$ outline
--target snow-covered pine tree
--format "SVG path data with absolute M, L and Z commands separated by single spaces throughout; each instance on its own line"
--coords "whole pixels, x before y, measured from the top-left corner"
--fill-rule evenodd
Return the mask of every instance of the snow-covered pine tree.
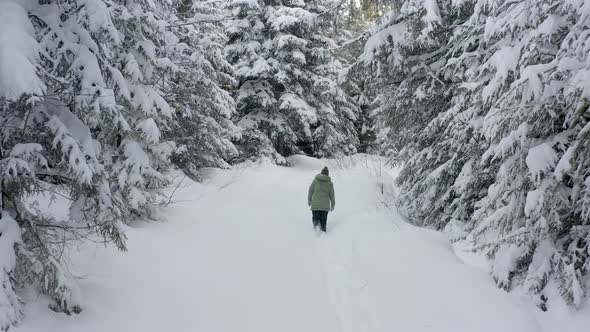
M 43 56 L 49 67 L 44 73 L 46 81 L 50 82 L 51 90 L 47 92 L 56 102 L 67 106 L 71 113 L 85 125 L 99 144 L 96 149 L 109 177 L 109 187 L 125 220 L 146 215 L 158 196 L 158 190 L 168 182 L 163 173 L 168 167 L 169 144 L 160 140 L 162 129 L 169 125 L 172 113 L 170 106 L 162 97 L 162 81 L 167 79 L 176 68 L 164 53 L 166 49 L 164 35 L 167 24 L 162 14 L 167 8 L 152 8 L 153 4 L 142 0 L 127 1 L 121 4 L 101 1 L 62 0 L 39 6 L 38 12 L 34 12 Z
M 370 32 L 376 30 L 371 28 L 384 12 L 392 10 L 399 10 L 400 0 L 368 0 L 364 1 L 352 0 L 347 0 L 334 14 L 330 36 L 338 45 L 332 49 L 333 54 L 344 66 L 341 80 L 343 89 L 354 101 L 360 109 L 355 126 L 359 136 L 358 152 L 378 154 L 382 151 L 376 143 L 375 128 L 376 119 L 372 114 L 378 103 L 374 102 L 381 89 L 383 91 L 382 80 L 367 74 L 366 62 L 360 60 L 367 39 L 371 36 Z
M 590 23 L 590 2 L 569 0 L 564 2 L 560 9 L 562 17 L 576 17 L 575 22 L 566 35 L 557 54 L 561 61 L 552 64 L 557 70 L 554 78 L 564 75 L 569 78 L 563 85 L 563 98 L 559 101 L 567 100 L 564 131 L 570 134 L 560 153 L 553 171 L 554 180 L 568 188 L 566 206 L 568 213 L 560 217 L 561 225 L 556 233 L 554 230 L 547 247 L 553 250 L 552 242 L 557 245 L 552 257 L 553 266 L 558 272 L 558 279 L 561 283 L 561 290 L 574 305 L 580 306 L 584 298 L 589 296 L 590 288 L 590 139 L 590 87 L 588 79 L 590 72 L 590 53 L 587 48 L 590 43 L 589 27 Z M 543 281 L 544 272 L 540 264 L 531 266 L 536 269 L 534 277 L 530 279 L 534 282 Z M 531 219 L 536 217 L 535 213 L 543 211 L 528 210 L 527 213 Z M 540 249 L 537 257 L 533 257 L 533 263 L 543 262 L 538 257 L 542 257 Z M 549 195 L 544 202 L 550 202 L 559 207 L 563 202 L 551 202 Z M 564 194 L 557 194 L 557 198 Z M 533 283 L 528 286 L 535 287 Z M 544 192 L 550 193 L 550 189 Z
M 449 85 L 438 73 L 445 53 L 444 47 L 450 35 L 445 26 L 447 19 L 447 12 L 441 10 L 435 2 L 416 0 L 404 2 L 400 10 L 385 14 L 372 29 L 370 38 L 366 41 L 365 50 L 360 59 L 359 65 L 364 66 L 376 78 L 364 85 L 365 89 L 376 91 L 369 94 L 376 95 L 374 115 L 376 124 L 377 144 L 383 152 L 399 161 L 405 160 L 415 153 L 419 143 L 416 137 L 430 120 L 447 107 L 450 97 L 448 93 Z
M 11 164 L 7 158 L 13 147 L 23 141 L 13 135 L 24 131 L 17 125 L 22 123 L 27 114 L 26 96 L 34 94 L 41 95 L 46 87 L 37 75 L 38 53 L 38 47 L 34 34 L 34 29 L 22 5 L 14 1 L 1 1 L 0 6 L 0 42 L 3 46 L 0 50 L 0 154 L 0 290 L 0 331 L 5 331 L 20 320 L 22 316 L 22 303 L 15 291 L 16 284 L 14 275 L 17 266 L 16 257 L 16 251 L 21 242 L 20 226 L 8 212 L 10 208 L 7 204 L 10 197 L 9 192 L 13 191 L 13 196 L 31 187 L 31 177 L 19 176 L 19 172 L 26 171 L 36 164 L 34 159 L 29 162 L 24 154 L 16 155 Z M 37 158 L 42 164 L 45 158 Z M 28 145 L 33 149 L 39 146 Z M 21 79 L 13 80 L 14 76 Z
M 52 90 L 55 81 L 47 82 L 50 71 L 62 65 L 61 59 L 49 60 L 53 54 L 46 53 L 40 40 L 49 24 L 35 15 L 52 5 L 39 5 L 34 2 L 18 2 L 10 0 L 0 2 L 0 41 L 3 45 L 0 57 L 0 114 L 1 156 L 0 167 L 1 209 L 0 242 L 2 249 L 0 256 L 1 309 L 0 316 L 0 329 L 6 330 L 20 318 L 20 300 L 14 292 L 14 288 L 32 284 L 52 299 L 51 309 L 68 313 L 78 313 L 81 309 L 76 285 L 68 270 L 61 265 L 61 251 L 69 240 L 94 232 L 124 248 L 124 238 L 118 228 L 119 212 L 111 197 L 105 170 L 99 159 L 98 147 L 89 130 L 59 98 L 72 92 Z M 59 196 L 66 198 L 71 202 L 68 219 L 61 219 L 37 207 L 36 199 L 54 199 Z M 64 82 L 56 78 L 57 86 Z M 64 22 L 65 15 L 58 22 Z
M 449 223 L 460 228 L 468 221 L 469 238 L 493 258 L 493 274 L 499 286 L 509 289 L 523 287 L 537 296 L 538 303 L 543 309 L 548 295 L 545 288 L 548 283 L 557 282 L 567 300 L 579 305 L 585 291 L 584 286 L 576 287 L 577 282 L 584 283 L 586 268 L 572 268 L 571 257 L 580 256 L 577 249 L 559 248 L 565 225 L 577 217 L 568 215 L 568 184 L 546 175 L 556 161 L 557 156 L 564 153 L 571 131 L 565 120 L 568 112 L 563 93 L 565 75 L 556 70 L 564 60 L 559 58 L 559 48 L 567 33 L 564 23 L 572 8 L 560 7 L 559 0 L 550 4 L 525 1 L 504 6 L 478 2 L 464 8 L 470 11 L 470 18 L 456 29 L 448 47 L 452 51 L 443 70 L 445 77 L 460 84 L 454 91 L 451 107 L 431 122 L 421 135 L 434 141 L 406 163 L 405 171 L 414 176 L 405 178 L 399 202 L 409 211 L 421 211 L 412 203 L 425 197 L 436 206 L 424 218 L 426 224 L 441 227 Z M 443 135 L 432 135 L 430 127 L 444 128 Z M 565 234 L 568 240 L 580 244 L 577 235 Z M 582 255 L 574 260 L 584 266 L 586 258 Z M 425 166 L 436 171 L 419 173 Z M 530 9 L 535 15 L 522 15 Z
M 395 132 L 391 132 L 397 145 L 393 150 L 396 161 L 406 161 L 398 179 L 401 188 L 398 203 L 403 213 L 422 224 L 442 228 L 451 220 L 460 220 L 464 222 L 469 219 L 474 203 L 481 195 L 480 185 L 485 187 L 486 177 L 471 178 L 470 174 L 477 165 L 473 160 L 481 154 L 478 134 L 468 121 L 476 115 L 479 108 L 470 106 L 468 92 L 460 83 L 458 76 L 452 69 L 453 63 L 448 61 L 450 51 L 457 55 L 469 48 L 470 39 L 460 40 L 456 43 L 449 27 L 465 21 L 470 15 L 468 4 L 447 2 L 423 2 L 424 9 L 417 11 L 404 5 L 403 9 L 420 15 L 419 25 L 429 30 L 427 22 L 435 24 L 434 30 L 420 32 L 432 35 L 432 40 L 437 40 L 436 47 L 425 53 L 421 52 L 410 55 L 408 60 L 418 59 L 417 65 L 410 72 L 410 78 L 402 83 L 392 96 L 400 107 L 395 109 L 405 115 L 385 113 L 380 112 L 389 105 L 388 98 L 378 110 L 378 117 L 384 116 L 392 122 L 403 119 L 402 123 L 395 125 L 411 129 L 412 139 L 402 138 L 407 141 L 400 142 Z M 426 65 L 430 71 L 425 75 L 416 77 L 415 73 Z M 404 120 L 410 120 L 409 126 Z M 382 134 L 381 139 L 388 137 Z M 383 128 L 389 130 L 388 125 Z
M 486 197 L 477 203 L 473 218 L 472 237 L 483 246 L 494 259 L 492 273 L 500 286 L 510 289 L 522 285 L 536 296 L 539 306 L 545 307 L 545 302 L 551 291 L 547 286 L 556 283 L 567 302 L 579 307 L 586 296 L 590 285 L 589 218 L 581 212 L 588 208 L 587 201 L 580 200 L 588 173 L 588 160 L 582 143 L 584 116 L 577 112 L 587 104 L 588 85 L 581 80 L 578 71 L 587 73 L 588 52 L 581 52 L 580 46 L 587 43 L 589 6 L 581 1 L 528 1 L 507 3 L 500 8 L 492 4 L 476 3 L 473 17 L 465 24 L 471 26 L 484 16 L 488 21 L 482 34 L 479 47 L 484 55 L 480 77 L 486 84 L 476 89 L 476 95 L 486 107 L 487 112 L 481 121 L 481 130 L 489 147 L 482 157 L 483 172 L 496 171 L 493 185 L 489 187 Z M 575 159 L 576 171 L 571 168 Z
M 166 22 L 161 16 L 168 2 L 158 3 L 162 8 L 153 8 L 154 2 L 140 1 L 113 2 L 84 0 L 28 1 L 2 0 L 0 4 L 0 69 L 1 144 L 0 181 L 2 196 L 2 217 L 0 223 L 0 279 L 1 329 L 7 329 L 21 317 L 20 300 L 14 291 L 16 287 L 33 286 L 53 300 L 52 309 L 70 314 L 80 312 L 81 304 L 76 284 L 62 261 L 63 248 L 71 241 L 96 236 L 105 241 L 112 241 L 121 249 L 125 249 L 125 238 L 119 228 L 120 223 L 146 214 L 155 201 L 159 190 L 167 181 L 163 174 L 168 168 L 169 144 L 160 141 L 160 129 L 170 123 L 172 112 L 163 97 L 159 80 L 168 78 L 175 68 L 171 61 L 163 56 Z M 57 215 L 38 207 L 37 200 L 63 199 L 69 210 Z
M 114 34 L 101 41 L 107 56 L 101 70 L 105 76 L 105 81 L 114 92 L 117 104 L 113 126 L 106 130 L 102 129 L 101 134 L 108 138 L 109 155 L 104 158 L 109 161 L 114 184 L 113 193 L 124 203 L 126 215 L 130 218 L 149 215 L 159 195 L 159 190 L 167 184 L 168 180 L 164 174 L 169 168 L 170 147 L 173 143 L 162 141 L 162 131 L 170 126 L 173 113 L 171 107 L 163 97 L 165 93 L 165 83 L 179 68 L 168 58 L 165 34 L 168 24 L 165 14 L 172 9 L 167 1 L 130 0 L 108 7 L 105 16 L 111 14 L 113 26 L 106 25 L 100 30 L 112 30 Z M 120 37 L 116 39 L 117 30 Z
M 342 88 L 344 77 L 345 67 L 334 55 L 332 51 L 337 45 L 335 39 L 338 33 L 334 24 L 334 18 L 343 2 L 339 0 L 307 1 L 307 8 L 318 15 L 313 31 L 308 39 L 311 50 L 307 60 L 311 73 L 310 78 L 315 87 L 311 90 L 313 96 L 307 98 L 313 100 L 310 104 L 319 106 L 318 113 L 318 126 L 312 134 L 313 147 L 313 154 L 320 157 L 333 157 L 342 154 L 351 154 L 357 152 L 360 143 L 359 138 L 360 131 L 356 130 L 359 124 L 361 111 L 357 101 L 351 98 Z
M 492 258 L 492 273 L 499 286 L 509 289 L 520 287 L 534 294 L 542 309 L 552 290 L 547 286 L 557 285 L 565 299 L 573 305 L 580 305 L 587 294 L 589 282 L 589 228 L 587 192 L 588 160 L 585 126 L 588 121 L 588 85 L 581 78 L 588 73 L 587 53 L 589 5 L 581 1 L 493 1 L 483 0 L 443 2 L 445 1 L 406 1 L 403 8 L 420 15 L 422 5 L 441 14 L 440 29 L 448 31 L 449 37 L 441 41 L 439 63 L 432 73 L 448 85 L 446 92 L 452 96 L 439 111 L 426 117 L 414 128 L 415 136 L 408 145 L 395 135 L 389 137 L 402 149 L 402 159 L 407 159 L 399 179 L 401 194 L 397 203 L 414 221 L 439 228 L 447 227 L 469 232 L 468 239 Z M 390 48 L 386 60 L 397 59 L 400 64 L 416 58 L 429 58 L 433 52 L 419 52 L 409 56 Z M 377 58 L 377 69 L 397 73 L 390 62 Z M 389 95 L 404 99 L 407 87 L 400 83 Z M 426 113 L 415 102 L 408 102 L 406 112 Z M 421 79 L 414 90 L 431 88 L 431 79 Z M 420 17 L 425 26 L 431 21 L 426 7 Z M 383 43 L 375 32 L 373 40 L 381 47 Z M 367 43 L 367 52 L 376 49 L 372 43 Z M 392 122 L 398 119 L 397 113 L 389 113 Z M 404 18 L 401 26 L 412 21 Z
M 171 160 L 188 175 L 194 178 L 199 179 L 199 167 L 228 167 L 227 161 L 236 156 L 238 152 L 230 140 L 237 130 L 231 121 L 237 107 L 229 91 L 235 85 L 231 66 L 224 57 L 223 46 L 225 39 L 220 22 L 223 18 L 223 0 L 186 0 L 180 2 L 176 9 L 177 14 L 171 17 L 170 30 L 167 35 L 168 54 L 177 67 L 171 79 L 164 82 L 165 97 L 174 109 L 174 120 L 164 135 L 176 144 Z
M 228 38 L 224 51 L 225 57 L 233 66 L 238 88 L 235 94 L 239 115 L 237 116 L 242 117 L 251 113 L 255 114 L 271 108 L 277 101 L 268 82 L 271 78 L 271 67 L 264 59 L 262 42 L 265 37 L 265 26 L 262 20 L 264 7 L 263 1 L 253 0 L 230 0 L 226 6 L 227 15 L 234 18 L 226 23 L 225 32 Z M 252 123 L 242 124 L 239 139 L 236 143 L 240 153 L 240 160 L 253 156 L 269 158 L 283 164 L 285 159 L 273 148 L 273 142 L 259 128 L 262 124 Z
M 311 155 L 326 156 L 355 152 L 358 140 L 354 125 L 358 110 L 338 85 L 336 75 L 339 65 L 332 57 L 329 50 L 333 43 L 321 33 L 321 16 L 332 7 L 324 5 L 335 3 L 331 1 L 305 1 L 301 0 L 277 1 L 253 1 L 238 0 L 230 2 L 229 9 L 236 18 L 227 27 L 229 42 L 226 48 L 226 56 L 234 66 L 239 85 L 236 98 L 242 135 L 239 146 L 244 156 L 268 156 L 281 163 L 283 156 L 304 152 Z

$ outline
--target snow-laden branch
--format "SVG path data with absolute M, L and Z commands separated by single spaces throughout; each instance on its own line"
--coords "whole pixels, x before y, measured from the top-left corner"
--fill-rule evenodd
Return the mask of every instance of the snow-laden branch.
M 347 47 L 356 43 L 360 41 L 364 38 L 368 37 L 370 33 L 370 31 L 367 31 L 360 34 L 360 35 L 352 39 L 347 41 L 341 45 L 336 46 L 328 49 L 332 51 L 334 50 L 338 50 Z
M 202 19 L 198 19 L 193 21 L 176 24 L 172 24 L 167 26 L 169 28 L 179 27 L 188 25 L 199 24 L 218 23 L 238 19 L 247 19 L 251 17 L 258 16 L 256 15 L 249 15 L 244 17 L 234 16 L 221 16 L 209 18 Z M 319 17 L 326 15 L 340 8 L 345 4 L 346 0 L 342 0 L 331 8 L 327 9 L 324 11 L 317 14 L 318 18 Z
M 166 27 L 171 28 L 183 26 L 197 24 L 218 23 L 220 22 L 238 19 L 246 19 L 256 15 L 250 15 L 245 17 L 231 16 L 221 16 L 204 19 L 200 19 L 188 22 L 186 22 L 178 24 L 171 24 Z

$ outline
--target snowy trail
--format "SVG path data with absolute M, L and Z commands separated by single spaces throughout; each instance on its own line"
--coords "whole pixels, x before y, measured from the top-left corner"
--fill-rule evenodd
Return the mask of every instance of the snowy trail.
M 121 255 L 108 248 L 84 248 L 72 259 L 76 274 L 81 276 L 82 289 L 87 305 L 83 314 L 71 317 L 48 312 L 45 299 L 36 299 L 27 309 L 28 317 L 16 331 L 78 332 L 119 331 L 288 332 L 377 332 L 382 331 L 517 332 L 542 331 L 529 311 L 495 286 L 487 274 L 463 264 L 453 253 L 450 244 L 440 234 L 406 225 L 396 214 L 381 207 L 374 177 L 365 169 L 332 170 L 337 200 L 336 210 L 328 219 L 328 235 L 318 235 L 310 228 L 310 214 L 306 207 L 306 188 L 322 163 L 302 158 L 296 168 L 285 168 L 266 165 L 230 171 L 217 171 L 206 185 L 194 184 L 181 188 L 177 195 L 178 203 L 166 211 L 168 221 L 129 230 L 129 252 Z

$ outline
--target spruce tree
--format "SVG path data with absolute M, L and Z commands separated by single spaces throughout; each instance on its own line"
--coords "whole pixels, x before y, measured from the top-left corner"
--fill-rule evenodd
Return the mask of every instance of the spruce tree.
M 343 92 L 336 80 L 336 73 L 340 65 L 332 57 L 329 51 L 332 41 L 322 35 L 321 20 L 324 12 L 330 8 L 317 1 L 237 1 L 231 2 L 229 8 L 238 18 L 229 24 L 227 30 L 229 41 L 226 50 L 227 59 L 234 65 L 239 86 L 236 95 L 239 115 L 238 124 L 242 131 L 242 140 L 238 144 L 244 156 L 249 157 L 253 155 L 270 157 L 281 163 L 283 157 L 298 153 L 305 153 L 317 156 L 331 156 L 343 153 L 355 153 L 358 140 L 354 124 L 359 109 Z
M 418 62 L 410 77 L 401 75 L 401 80 L 394 82 L 392 91 L 381 93 L 381 106 L 378 118 L 388 122 L 379 135 L 405 165 L 398 180 L 400 187 L 398 203 L 402 211 L 417 223 L 456 232 L 492 258 L 492 273 L 499 286 L 509 290 L 520 288 L 534 295 L 538 305 L 544 309 L 550 292 L 546 287 L 553 283 L 559 285 L 563 298 L 577 307 L 586 298 L 589 273 L 586 184 L 588 162 L 584 140 L 587 108 L 586 86 L 580 78 L 587 72 L 586 55 L 579 47 L 587 41 L 585 23 L 589 8 L 580 1 L 473 1 L 460 2 L 406 1 L 399 14 L 386 17 L 367 44 L 365 56 L 372 69 L 400 77 L 398 68 Z M 403 135 L 398 135 L 394 125 L 405 127 Z M 442 90 L 431 89 L 438 80 Z M 388 108 L 388 104 L 398 104 L 404 107 Z M 420 69 L 430 74 L 421 77 Z M 420 100 L 430 100 L 432 107 Z M 409 44 L 411 53 L 404 51 Z
M 231 141 L 235 136 L 237 131 L 231 120 L 236 108 L 235 102 L 229 92 L 235 85 L 232 68 L 223 55 L 223 47 L 225 37 L 219 22 L 223 17 L 223 1 L 215 0 L 185 0 L 176 8 L 177 14 L 170 17 L 170 30 L 167 35 L 168 54 L 175 64 L 175 69 L 169 80 L 164 83 L 165 98 L 174 109 L 173 123 L 166 128 L 165 135 L 169 140 L 174 142 L 172 157 L 172 161 L 188 175 L 197 180 L 200 178 L 199 169 L 205 167 L 229 167 L 228 161 L 236 157 L 238 152 Z
M 81 312 L 82 304 L 75 280 L 63 264 L 62 253 L 71 242 L 91 238 L 114 243 L 119 249 L 125 249 L 125 238 L 119 226 L 135 218 L 149 215 L 158 196 L 158 190 L 168 182 L 163 173 L 169 169 L 167 146 L 160 139 L 160 128 L 169 125 L 172 113 L 160 90 L 158 80 L 174 70 L 171 61 L 162 54 L 166 23 L 149 3 L 143 1 L 111 2 L 62 0 L 28 3 L 27 12 L 18 1 L 0 2 L 2 48 L 12 55 L 0 57 L 0 68 L 14 68 L 19 74 L 3 72 L 0 78 L 1 135 L 2 139 L 0 169 L 2 198 L 0 242 L 3 251 L 0 260 L 0 302 L 3 306 L 0 328 L 7 329 L 21 317 L 20 300 L 14 289 L 26 286 L 34 287 L 52 299 L 51 309 L 69 314 Z M 65 217 L 39 207 L 38 201 L 62 200 L 68 209 Z

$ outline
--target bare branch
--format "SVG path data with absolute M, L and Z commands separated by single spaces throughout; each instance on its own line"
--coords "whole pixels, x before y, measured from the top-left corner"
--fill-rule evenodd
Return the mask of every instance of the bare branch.
M 168 198 L 168 200 L 167 201 L 162 203 L 161 205 L 165 207 L 166 207 L 172 203 L 172 200 L 177 190 L 178 190 L 180 186 L 186 178 L 186 174 L 178 183 Z
M 320 16 L 326 15 L 332 12 L 337 10 L 341 7 L 346 3 L 346 0 L 342 0 L 333 7 L 322 12 L 317 15 Z

